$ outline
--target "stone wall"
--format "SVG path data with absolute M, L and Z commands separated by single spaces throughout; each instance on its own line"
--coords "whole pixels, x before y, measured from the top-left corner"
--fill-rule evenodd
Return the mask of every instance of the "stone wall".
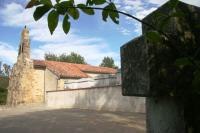
M 74 108 L 87 109 L 100 110 L 115 111 L 132 112 L 136 112 L 145 113 L 145 98 L 135 97 L 128 97 L 122 96 L 121 91 L 121 86 L 114 86 L 112 87 L 91 88 L 83 89 L 77 89 L 58 91 L 48 91 L 46 95 L 46 103 L 48 107 L 59 108 Z
M 33 82 L 32 80 L 33 86 L 33 87 L 29 89 L 32 89 L 33 94 L 32 94 L 34 98 L 34 102 L 37 103 L 45 102 L 44 101 L 45 89 L 44 91 L 45 86 L 44 82 L 45 76 L 44 78 L 45 74 L 45 71 L 40 69 L 34 69 L 33 78 Z
M 29 81 L 34 79 L 33 78 L 32 74 L 33 70 L 30 66 L 27 66 L 23 64 L 15 64 L 13 67 L 12 72 L 10 77 L 8 91 L 7 104 L 12 105 L 28 103 L 31 103 L 33 100 L 32 93 L 32 89 L 30 89 L 28 88 L 33 86 L 32 82 Z
M 13 66 L 11 74 L 9 78 L 8 94 L 7 99 L 7 104 L 10 105 L 28 104 L 31 103 L 39 103 L 44 102 L 44 70 L 40 70 L 34 69 L 32 60 L 30 60 L 30 46 L 29 31 L 25 26 L 21 34 L 21 38 L 19 46 L 18 56 L 17 59 L 17 63 Z
M 41 71 L 33 69 L 33 65 L 30 61 L 30 64 L 28 64 L 18 63 L 14 65 L 12 71 L 9 81 L 8 91 L 7 102 L 8 105 L 28 104 L 31 103 L 40 103 L 44 101 L 43 96 L 44 98 L 43 82 L 41 81 L 44 81 L 44 78 L 42 70 Z

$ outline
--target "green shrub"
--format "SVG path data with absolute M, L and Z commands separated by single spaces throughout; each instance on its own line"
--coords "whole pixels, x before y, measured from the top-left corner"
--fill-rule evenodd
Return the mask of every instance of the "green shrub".
M 0 77 L 0 105 L 2 105 L 6 104 L 7 94 L 7 89 L 9 82 L 9 81 L 8 77 Z

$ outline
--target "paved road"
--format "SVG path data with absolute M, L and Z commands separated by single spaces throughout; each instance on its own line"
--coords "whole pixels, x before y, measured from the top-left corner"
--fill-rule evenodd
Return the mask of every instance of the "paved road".
M 94 111 L 89 110 L 69 109 L 45 110 L 40 110 L 24 111 L 24 109 L 11 109 L 13 110 L 0 111 L 0 133 L 145 133 L 145 115 L 143 114 L 126 113 L 118 112 Z

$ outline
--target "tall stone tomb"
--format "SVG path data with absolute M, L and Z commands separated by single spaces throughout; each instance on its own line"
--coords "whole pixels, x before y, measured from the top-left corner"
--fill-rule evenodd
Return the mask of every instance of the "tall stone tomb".
M 182 51 L 186 51 L 192 58 L 194 54 L 189 48 L 198 47 L 191 44 L 199 44 L 200 40 L 199 36 L 200 32 L 200 28 L 196 28 L 200 22 L 200 8 L 195 6 L 189 5 L 183 2 L 179 2 L 176 7 L 177 14 L 181 17 L 172 17 L 166 21 L 168 16 L 174 13 L 175 10 L 169 1 L 155 11 L 150 14 L 143 19 L 143 21 L 149 24 L 154 26 L 155 28 L 160 29 L 169 36 L 168 41 L 159 43 L 148 42 L 146 34 L 150 31 L 152 31 L 152 28 L 142 23 L 142 35 L 132 40 L 121 47 L 122 81 L 122 94 L 125 96 L 135 96 L 146 97 L 147 127 L 147 133 L 185 133 L 185 127 L 184 106 L 182 102 L 179 97 L 187 91 L 190 91 L 191 80 L 185 76 L 186 74 L 190 75 L 193 71 L 185 71 L 184 75 L 181 75 L 179 70 L 175 64 L 176 59 L 180 58 L 185 56 Z M 164 21 L 166 24 L 162 29 L 161 27 Z M 181 52 L 177 50 L 177 48 L 181 49 Z M 187 45 L 187 49 L 183 46 Z M 182 88 L 189 88 L 185 90 Z M 178 96 L 173 94 L 179 94 Z
M 42 97 L 41 96 L 38 98 L 39 95 L 36 94 L 40 92 L 35 92 L 38 90 L 33 89 L 34 87 L 34 80 L 35 82 L 34 75 L 34 70 L 32 60 L 30 60 L 30 44 L 29 31 L 26 26 L 25 26 L 21 34 L 21 38 L 19 46 L 18 56 L 17 59 L 17 63 L 15 64 L 14 65 L 10 76 L 9 83 L 8 91 L 7 104 L 10 105 L 26 104 L 31 103 L 40 102 L 42 101 Z

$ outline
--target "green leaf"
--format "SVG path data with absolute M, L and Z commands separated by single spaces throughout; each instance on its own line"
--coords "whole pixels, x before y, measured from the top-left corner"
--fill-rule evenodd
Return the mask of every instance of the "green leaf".
M 69 8 L 67 11 L 70 16 L 75 20 L 77 20 L 79 17 L 79 11 L 75 8 Z
M 56 5 L 54 6 L 57 12 L 60 14 L 64 15 L 66 13 L 67 9 L 63 7 L 62 6 L 60 3 L 56 3 L 58 4 L 54 4 Z
M 59 1 L 61 0 L 56 0 L 57 3 L 61 2 Z
M 94 15 L 94 10 L 92 8 L 85 6 L 87 5 L 82 4 L 78 4 L 77 7 L 78 7 L 85 13 L 89 15 Z M 86 8 L 88 9 L 85 9 Z
M 159 33 L 156 31 L 150 31 L 146 33 L 146 36 L 148 40 L 152 43 L 157 43 L 161 41 L 161 37 Z
M 39 20 L 42 16 L 50 10 L 50 7 L 45 5 L 43 6 L 37 7 L 35 11 L 34 12 L 33 16 L 35 20 L 35 21 Z
M 114 23 L 119 24 L 119 20 L 117 19 L 116 19 L 115 15 L 112 15 L 115 13 L 111 12 L 113 13 L 109 13 L 110 18 L 111 18 Z
M 52 3 L 51 0 L 40 0 L 40 4 L 41 3 L 45 5 L 50 6 L 52 7 Z
M 71 24 L 70 24 L 68 15 L 66 14 L 63 20 L 63 30 L 67 35 L 70 29 Z
M 58 24 L 59 16 L 59 14 L 54 10 L 53 10 L 49 13 L 48 18 L 48 26 L 51 34 L 53 34 L 53 33 L 55 30 Z
M 110 3 L 108 8 L 114 10 L 118 11 L 117 10 L 117 9 L 114 3 Z M 114 13 L 114 17 L 115 17 L 119 18 L 119 14 L 116 12 L 112 12 Z
M 69 0 L 70 1 L 74 6 L 74 0 Z
M 69 6 L 73 6 L 73 1 L 64 1 L 59 4 L 64 8 L 68 8 Z
M 36 6 L 42 4 L 37 0 L 33 0 L 29 1 L 30 2 L 26 5 L 25 9 L 29 8 L 33 8 L 31 7 Z
M 57 3 L 55 6 L 55 8 L 56 8 L 58 13 L 63 15 L 68 11 L 66 10 L 70 7 L 73 7 L 73 5 L 72 1 L 64 1 L 60 3 Z
M 54 6 L 56 10 L 58 13 L 63 15 L 67 12 L 67 8 L 66 8 L 60 3 L 56 3 L 58 4 L 54 4 L 56 5 Z
M 104 21 L 107 21 L 108 15 L 109 17 L 109 12 L 107 10 L 103 10 L 102 13 L 102 17 Z M 104 7 L 104 9 L 105 9 L 105 8 Z
M 119 15 L 118 12 L 111 12 L 110 10 L 109 15 L 110 17 L 114 23 L 119 24 L 119 20 L 117 19 L 119 19 Z M 114 3 L 110 3 L 109 5 L 109 9 L 116 10 L 118 9 L 116 8 Z
M 189 59 L 188 57 L 182 57 L 184 58 L 180 58 L 176 59 L 175 64 L 177 66 L 181 68 L 183 68 L 183 67 L 188 65 L 192 65 L 192 64 Z
M 107 21 L 108 15 L 114 23 L 119 24 L 119 19 L 118 21 L 119 17 L 119 13 L 116 11 L 117 12 L 109 11 L 110 10 L 117 10 L 114 3 L 111 3 L 105 7 L 104 8 L 102 12 L 102 17 L 104 21 Z
M 94 4 L 97 5 L 101 5 L 107 2 L 105 1 L 107 0 L 93 0 Z
M 87 0 L 86 3 L 87 7 L 88 5 L 92 6 L 94 4 L 93 0 Z

